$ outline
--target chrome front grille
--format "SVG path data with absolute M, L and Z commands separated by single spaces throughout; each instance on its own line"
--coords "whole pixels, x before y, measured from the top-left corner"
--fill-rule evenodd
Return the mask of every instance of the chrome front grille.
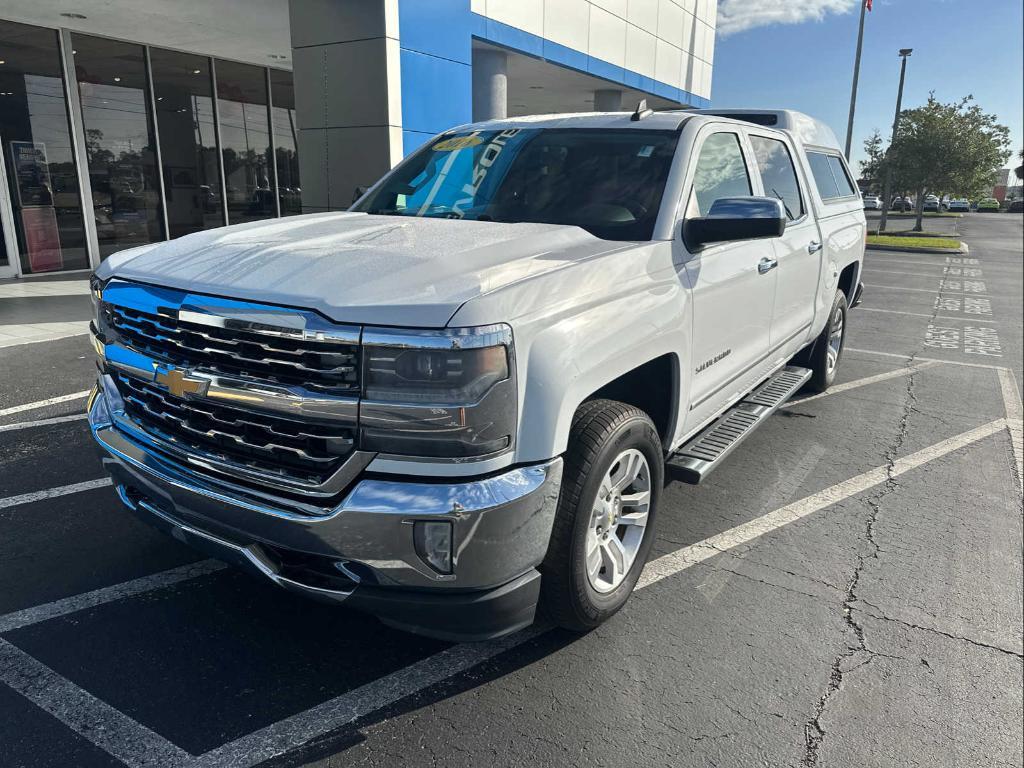
M 114 378 L 128 417 L 159 443 L 163 443 L 176 459 L 176 453 L 201 461 L 204 466 L 256 482 L 273 481 L 283 482 L 300 489 L 324 484 L 352 452 L 355 444 L 355 424 L 325 423 L 288 418 L 223 404 L 210 399 L 187 399 L 174 396 L 161 386 L 118 371 Z
M 266 382 L 300 386 L 315 391 L 336 394 L 356 393 L 359 386 L 359 347 L 357 341 L 339 340 L 320 333 L 287 333 L 279 329 L 263 328 L 257 323 L 224 323 L 220 317 L 198 313 L 183 312 L 174 307 L 154 306 L 152 312 L 108 302 L 106 309 L 108 326 L 122 343 L 155 359 L 190 368 L 197 368 L 214 373 L 256 379 Z
M 252 494 L 318 506 L 341 495 L 373 457 L 357 449 L 361 327 L 336 324 L 311 311 L 212 296 L 114 279 L 103 287 L 95 340 L 103 356 L 103 369 L 120 396 L 113 423 L 125 434 L 180 468 Z

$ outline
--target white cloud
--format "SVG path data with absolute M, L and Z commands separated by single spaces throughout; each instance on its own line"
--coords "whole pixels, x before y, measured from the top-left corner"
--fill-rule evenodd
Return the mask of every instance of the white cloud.
M 717 30 L 722 37 L 753 28 L 777 24 L 794 24 L 812 20 L 819 21 L 830 13 L 843 13 L 857 8 L 858 0 L 719 0 Z

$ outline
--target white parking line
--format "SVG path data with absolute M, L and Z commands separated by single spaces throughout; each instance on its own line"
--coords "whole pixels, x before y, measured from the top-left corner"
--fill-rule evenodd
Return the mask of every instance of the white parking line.
M 227 564 L 214 560 L 202 560 L 121 583 L 0 616 L 0 634 L 105 604 L 168 587 L 226 569 Z
M 0 639 L 0 680 L 75 732 L 132 768 L 151 768 L 155 766 L 184 766 L 192 759 L 191 755 L 126 715 L 87 692 L 7 641 Z
M 904 353 L 892 353 L 851 347 L 847 347 L 845 351 L 864 354 L 908 360 L 934 362 L 949 365 L 990 370 L 1005 370 L 1005 366 L 989 364 L 973 363 L 947 359 L 941 359 L 926 357 L 914 356 Z
M 108 486 L 113 482 L 107 477 L 28 493 L 4 498 L 0 498 L 0 510 L 16 506 L 27 504 L 71 494 Z
M 933 295 L 944 293 L 962 293 L 960 289 L 954 290 L 941 287 L 935 290 L 929 289 L 908 288 L 906 287 L 891 285 L 872 284 L 864 283 L 865 287 L 887 289 L 911 292 L 922 292 L 929 293 Z M 987 294 L 974 294 L 975 297 L 980 297 L 989 298 Z
M 822 398 L 883 381 L 907 376 L 938 364 L 936 361 L 926 361 L 921 363 L 852 381 L 841 384 L 831 386 L 828 391 L 811 396 L 788 402 L 782 408 L 787 408 L 796 406 Z
M 537 637 L 544 630 L 534 627 L 492 643 L 457 645 L 329 701 L 210 751 L 196 759 L 196 768 L 250 768 L 272 757 L 286 753 L 313 739 L 370 714 Z M 889 465 L 884 465 L 741 525 L 648 563 L 637 586 L 638 590 L 681 572 L 722 552 L 752 541 L 886 481 L 890 477 Z M 972 444 L 1003 429 L 1006 419 L 1000 419 L 940 442 L 895 461 L 890 475 L 896 476 Z
M 992 320 L 980 319 L 973 316 L 956 317 L 944 316 L 935 316 L 925 313 L 918 313 L 860 306 L 856 310 L 861 311 L 875 312 L 920 317 L 938 320 L 961 321 L 980 323 L 994 323 L 998 321 Z
M 865 261 L 865 267 L 868 268 L 871 266 L 869 262 L 882 264 L 899 266 L 908 265 L 918 265 L 934 267 L 945 267 L 950 265 L 945 261 L 937 261 L 933 262 L 910 260 L 899 260 L 882 257 L 875 258 L 873 257 Z
M 938 275 L 926 273 L 878 269 L 866 266 L 865 271 L 869 271 L 873 274 L 893 274 L 911 276 L 928 279 L 934 279 L 937 277 L 942 277 L 942 275 Z
M 86 398 L 89 394 L 89 390 L 88 390 L 51 398 L 43 400 L 11 407 L 0 409 L 0 417 L 57 404 Z
M 4 425 L 0 425 L 0 432 L 11 431 L 44 426 L 73 421 L 83 420 L 87 418 L 87 414 L 81 413 L 26 422 L 20 422 Z
M 998 373 L 1006 416 L 1007 428 L 1010 434 L 1012 450 L 1015 458 L 1017 475 L 1022 494 L 1024 494 L 1024 420 L 1024 407 L 1022 407 L 1020 392 L 1013 372 L 1008 369 L 999 369 Z
M 647 564 L 637 588 L 648 586 L 718 554 L 749 542 L 867 490 L 877 485 L 974 443 L 1002 430 L 1006 423 L 1006 419 L 998 419 L 895 460 L 891 469 L 886 465 L 875 468 L 817 493 L 673 553 L 661 557 Z

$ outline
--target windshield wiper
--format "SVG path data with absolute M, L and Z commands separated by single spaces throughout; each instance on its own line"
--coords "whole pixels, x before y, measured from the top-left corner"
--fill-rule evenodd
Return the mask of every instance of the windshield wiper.
M 772 188 L 771 191 L 783 205 L 785 211 L 787 216 L 790 220 L 794 220 L 795 218 L 790 210 L 783 197 L 779 194 L 775 188 Z

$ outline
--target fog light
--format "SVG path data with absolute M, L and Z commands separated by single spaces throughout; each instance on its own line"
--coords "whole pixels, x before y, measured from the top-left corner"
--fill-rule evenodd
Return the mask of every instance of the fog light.
M 435 570 L 442 574 L 452 574 L 452 524 L 448 521 L 416 521 L 414 525 L 414 545 L 419 556 Z

